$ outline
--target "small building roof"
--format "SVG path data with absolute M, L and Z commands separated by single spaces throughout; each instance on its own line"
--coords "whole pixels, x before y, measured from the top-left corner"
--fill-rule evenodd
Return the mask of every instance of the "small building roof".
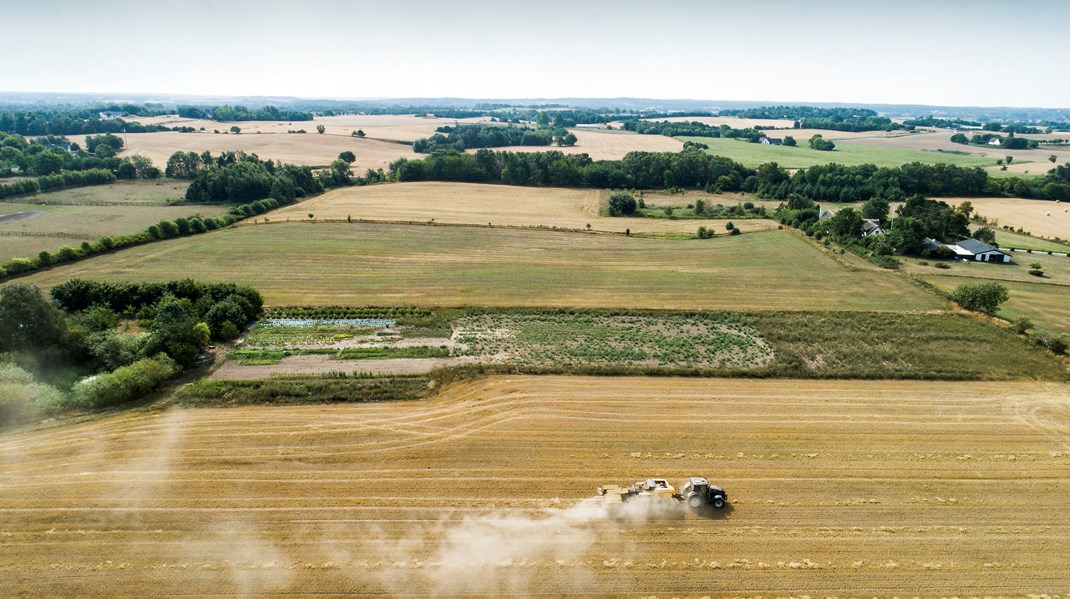
M 863 219 L 862 224 L 862 230 L 865 232 L 870 232 L 877 229 L 881 228 L 879 220 L 875 219 Z
M 955 245 L 975 255 L 994 251 L 1002 253 L 999 248 L 972 238 L 959 241 Z

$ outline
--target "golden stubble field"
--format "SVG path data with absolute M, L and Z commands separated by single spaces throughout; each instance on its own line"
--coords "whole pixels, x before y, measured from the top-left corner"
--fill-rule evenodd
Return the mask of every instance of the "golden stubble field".
M 407 183 L 337 189 L 296 205 L 285 207 L 267 215 L 272 220 L 305 221 L 310 213 L 318 220 L 342 221 L 349 219 L 376 221 L 434 222 L 446 224 L 491 224 L 498 226 L 585 229 L 588 223 L 595 231 L 673 233 L 694 234 L 699 226 L 711 227 L 720 234 L 727 234 L 726 220 L 704 219 L 675 220 L 633 217 L 617 217 L 599 216 L 608 199 L 608 191 L 587 189 L 530 187 L 442 182 L 413 182 Z M 763 219 L 737 219 L 733 222 L 744 232 L 765 231 L 777 228 L 774 221 Z M 711 203 L 720 197 L 706 194 L 704 199 Z
M 1052 238 L 1070 239 L 1070 203 L 1041 200 L 1033 200 L 1017 198 L 936 198 L 955 206 L 967 201 L 971 202 L 975 213 L 997 223 L 992 227 L 998 230 L 999 226 L 1006 225 L 1022 229 L 1032 234 Z
M 843 597 L 1064 596 L 1070 589 L 1067 502 L 1070 498 L 1070 401 L 1065 385 L 831 381 L 764 381 L 643 378 L 498 377 L 450 386 L 431 400 L 380 404 L 146 411 L 0 435 L 0 585 L 5 596 L 117 596 L 160 595 L 216 596 L 347 595 L 536 595 L 769 597 L 806 595 Z M 700 473 L 725 486 L 732 507 L 715 513 L 630 513 L 613 520 L 591 498 L 597 485 L 663 475 L 675 482 Z

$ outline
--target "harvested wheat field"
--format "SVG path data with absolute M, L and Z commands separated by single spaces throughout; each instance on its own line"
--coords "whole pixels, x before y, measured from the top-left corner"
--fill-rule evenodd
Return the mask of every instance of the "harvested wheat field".
M 665 219 L 599 216 L 608 201 L 608 191 L 565 188 L 548 188 L 440 182 L 416 182 L 337 189 L 296 205 L 285 207 L 267 215 L 272 220 L 305 220 L 310 212 L 318 220 L 345 220 L 426 222 L 507 226 L 584 229 L 589 223 L 593 230 L 616 232 L 669 232 L 694 234 L 700 224 L 726 234 L 726 220 L 702 219 L 673 220 Z M 775 230 L 776 222 L 764 219 L 735 219 L 742 232 Z
M 1004 225 L 1022 229 L 1034 235 L 1052 238 L 1070 239 L 1070 203 L 1052 201 L 1015 198 L 939 198 L 940 200 L 956 206 L 968 200 L 972 205 L 975 213 L 987 218 L 996 224 L 991 228 L 997 229 Z
M 1064 596 L 1070 588 L 1067 504 L 1070 499 L 1070 401 L 1064 385 L 534 377 L 498 377 L 451 386 L 430 400 L 381 404 L 133 411 L 80 423 L 0 436 L 0 579 L 6 596 L 134 596 L 146 594 L 195 596 L 406 595 L 764 596 Z M 720 511 L 629 510 L 612 519 L 592 497 L 597 486 L 661 475 L 674 483 L 695 474 L 709 475 L 729 493 L 730 506 Z
M 641 135 L 628 132 L 585 129 L 569 129 L 577 138 L 577 143 L 570 147 L 546 146 L 513 146 L 493 149 L 497 151 L 532 152 L 559 151 L 568 154 L 587 154 L 594 160 L 621 160 L 627 153 L 635 151 L 656 152 L 679 152 L 683 146 L 683 142 L 674 138 L 660 135 Z
M 314 166 L 326 166 L 336 159 L 342 151 L 351 151 L 358 157 L 353 165 L 354 174 L 362 175 L 367 169 L 386 168 L 390 162 L 402 157 L 419 158 L 409 145 L 373 139 L 361 139 L 348 135 L 327 133 L 322 135 L 315 132 L 315 122 L 303 122 L 301 126 L 309 131 L 303 134 L 271 133 L 258 134 L 244 131 L 239 134 L 202 132 L 192 133 L 167 132 L 127 134 L 128 144 L 121 156 L 137 154 L 146 156 L 162 169 L 175 151 L 196 152 L 211 151 L 214 155 L 224 151 L 243 151 L 260 157 L 290 163 Z M 217 124 L 221 131 L 229 130 L 229 124 Z

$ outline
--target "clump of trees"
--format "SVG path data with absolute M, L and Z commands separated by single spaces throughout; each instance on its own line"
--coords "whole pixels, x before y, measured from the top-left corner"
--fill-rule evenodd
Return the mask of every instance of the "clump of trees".
M 736 129 L 727 125 L 713 126 L 696 121 L 688 122 L 630 120 L 623 123 L 623 129 L 641 134 L 662 135 L 673 137 L 678 136 L 686 136 L 743 139 L 756 144 L 764 135 L 759 128 Z
M 888 118 L 879 116 L 875 111 L 868 109 L 837 107 L 825 108 L 806 106 L 773 106 L 744 109 L 719 111 L 721 115 L 755 119 L 786 119 L 795 121 L 795 128 L 836 130 L 841 131 L 886 131 L 904 129 L 912 130 L 914 126 L 909 123 L 903 124 L 895 123 Z
M 992 282 L 962 284 L 952 292 L 952 299 L 965 309 L 990 314 L 994 314 L 1004 302 L 1010 298 L 1007 288 L 999 283 Z
M 204 284 L 188 280 L 165 283 L 105 283 L 73 280 L 53 288 L 51 299 L 33 285 L 15 284 L 0 288 L 0 426 L 72 409 L 91 409 L 125 404 L 138 400 L 167 382 L 172 376 L 193 365 L 212 339 L 230 339 L 260 315 L 263 298 L 252 288 L 230 284 Z M 140 327 L 130 327 L 131 320 L 138 320 Z
M 820 151 L 833 151 L 835 148 L 835 144 L 833 141 L 824 139 L 822 135 L 816 134 L 809 139 L 809 148 Z
M 85 149 L 62 136 L 53 135 L 40 137 L 30 141 L 20 135 L 0 133 L 0 177 L 27 177 L 0 186 L 0 198 L 81 184 L 73 173 L 91 171 L 106 171 L 113 179 L 158 178 L 162 173 L 148 158 L 138 155 L 119 158 L 115 154 L 124 147 L 122 139 L 114 135 L 87 136 Z M 59 175 L 69 175 L 67 183 L 60 179 L 45 181 L 37 180 L 38 186 L 36 190 L 26 181 L 31 177 L 53 177 Z
M 412 146 L 416 153 L 431 153 L 437 150 L 450 149 L 461 151 L 468 149 L 516 146 L 550 146 L 554 141 L 555 135 L 561 137 L 569 134 L 563 129 L 555 134 L 555 129 L 481 124 L 450 126 L 439 127 L 436 134 L 428 138 L 417 139 Z
M 120 118 L 100 118 L 100 112 L 107 112 L 136 116 L 148 116 L 165 113 L 162 109 L 129 104 L 98 107 L 90 107 L 66 110 L 45 109 L 23 110 L 9 110 L 0 112 L 0 132 L 15 134 L 22 136 L 77 135 L 126 132 L 135 133 L 167 131 L 171 128 L 160 125 L 144 125 L 134 121 L 127 121 Z
M 627 192 L 620 191 L 611 193 L 608 204 L 609 216 L 625 216 L 634 214 L 638 206 L 637 202 L 633 195 Z

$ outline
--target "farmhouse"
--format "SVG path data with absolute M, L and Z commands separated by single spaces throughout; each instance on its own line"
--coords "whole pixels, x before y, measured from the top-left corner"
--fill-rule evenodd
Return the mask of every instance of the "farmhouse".
M 835 216 L 836 212 L 830 209 L 826 208 L 820 208 L 819 213 L 819 221 L 823 221 L 832 219 Z
M 885 233 L 878 219 L 863 219 L 861 227 L 862 227 L 862 236 L 878 235 L 882 235 Z
M 99 118 L 107 120 L 113 119 L 117 119 L 122 117 L 124 113 L 116 111 L 103 111 L 99 113 Z
M 774 145 L 779 146 L 783 144 L 783 140 L 779 138 L 762 137 L 759 143 L 766 145 Z
M 1001 263 L 1010 263 L 1012 259 L 1010 255 L 989 244 L 973 239 L 967 239 L 948 246 L 958 258 L 965 260 Z
M 988 145 L 997 146 L 1001 146 L 1002 144 L 1002 138 L 998 136 L 994 136 L 988 141 Z

